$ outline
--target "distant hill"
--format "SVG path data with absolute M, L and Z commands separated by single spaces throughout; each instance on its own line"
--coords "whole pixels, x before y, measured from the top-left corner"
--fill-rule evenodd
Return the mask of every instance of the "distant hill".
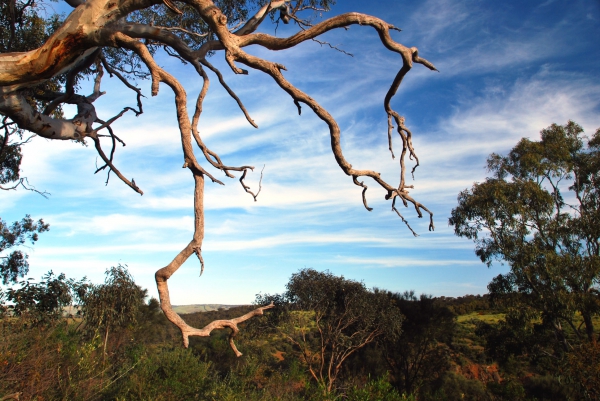
M 240 305 L 236 305 L 214 304 L 195 304 L 191 305 L 173 305 L 172 307 L 175 312 L 179 314 L 188 314 L 200 312 L 204 312 L 215 311 L 221 309 L 225 309 L 225 310 L 229 309 L 233 307 L 242 306 Z
M 228 310 L 228 309 L 244 305 L 236 305 L 214 304 L 194 304 L 192 305 L 173 305 L 172 307 L 175 312 L 179 314 L 188 314 L 202 312 L 216 311 L 220 309 Z M 67 316 L 71 315 L 76 316 L 80 307 L 71 305 L 63 308 L 64 312 Z

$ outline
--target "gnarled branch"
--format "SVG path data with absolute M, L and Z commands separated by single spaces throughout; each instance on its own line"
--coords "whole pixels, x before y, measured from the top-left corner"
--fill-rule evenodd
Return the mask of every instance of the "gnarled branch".
M 232 340 L 239 330 L 238 324 L 274 306 L 264 306 L 236 319 L 215 321 L 201 329 L 190 327 L 172 310 L 167 281 L 192 254 L 196 254 L 204 272 L 204 261 L 201 253 L 204 236 L 204 179 L 208 176 L 213 182 L 224 184 L 202 166 L 196 157 L 194 143 L 210 166 L 233 178 L 235 173 L 241 173 L 240 182 L 244 190 L 256 200 L 262 185 L 262 171 L 256 195 L 244 181 L 248 170 L 253 170 L 252 166 L 231 166 L 224 164 L 219 155 L 203 142 L 198 126 L 210 82 L 208 73 L 214 73 L 219 82 L 236 103 L 251 125 L 258 128 L 242 101 L 226 83 L 220 71 L 207 61 L 208 55 L 221 51 L 230 67 L 236 74 L 249 74 L 240 65 L 268 74 L 281 89 L 289 95 L 300 113 L 301 103 L 306 105 L 328 126 L 333 156 L 341 169 L 362 190 L 361 197 L 365 208 L 370 211 L 366 197 L 367 186 L 362 177 L 369 178 L 385 191 L 385 199 L 392 201 L 392 208 L 412 232 L 416 234 L 396 208 L 396 200 L 400 199 L 404 206 L 413 205 L 419 218 L 426 212 L 430 217 L 429 229 L 433 230 L 433 212 L 408 194 L 413 185 L 406 185 L 405 156 L 416 161 L 413 170 L 420 164 L 412 143 L 412 132 L 406 127 L 404 118 L 391 107 L 391 101 L 413 64 L 421 64 L 431 70 L 437 70 L 430 62 L 420 57 L 416 48 L 409 48 L 393 40 L 389 32 L 398 28 L 378 18 L 358 13 L 342 14 L 314 24 L 299 17 L 300 12 L 315 9 L 301 0 L 276 0 L 264 5 L 239 29 L 231 28 L 226 17 L 211 0 L 181 0 L 194 9 L 207 29 L 203 32 L 194 32 L 187 28 L 162 27 L 128 21 L 127 17 L 133 12 L 164 3 L 177 13 L 178 8 L 166 0 L 88 0 L 80 7 L 83 1 L 73 0 L 69 2 L 75 8 L 63 23 L 40 48 L 26 52 L 0 54 L 0 113 L 19 126 L 46 138 L 81 141 L 90 136 L 104 164 L 97 171 L 107 168 L 138 193 L 143 194 L 133 179 L 129 181 L 113 163 L 116 141 L 123 143 L 114 133 L 110 125 L 130 109 L 137 115 L 142 113 L 141 91 L 127 80 L 107 58 L 104 49 L 112 47 L 126 50 L 147 68 L 151 81 L 151 94 L 157 96 L 161 83 L 166 84 L 175 96 L 176 113 L 183 153 L 183 167 L 189 169 L 195 182 L 194 199 L 195 230 L 192 240 L 168 265 L 158 270 L 155 275 L 162 308 L 166 317 L 180 329 L 185 347 L 189 344 L 189 336 L 208 336 L 212 330 L 226 328 L 231 329 L 230 344 L 237 356 L 241 355 Z M 341 145 L 341 130 L 334 117 L 314 99 L 297 88 L 284 77 L 285 66 L 249 54 L 243 49 L 253 44 L 268 50 L 288 49 L 306 41 L 315 40 L 322 34 L 337 28 L 347 28 L 352 25 L 368 26 L 376 30 L 383 46 L 400 56 L 402 64 L 385 97 L 383 104 L 387 116 L 389 149 L 393 158 L 392 137 L 395 124 L 402 143 L 399 159 L 400 181 L 396 187 L 382 179 L 381 174 L 373 170 L 354 168 L 344 156 Z M 99 95 L 103 69 L 136 93 L 137 108 L 126 108 L 112 118 L 102 120 L 97 115 L 93 104 Z M 191 120 L 187 108 L 187 95 L 182 83 L 155 62 L 153 49 L 163 49 L 172 56 L 192 65 L 203 83 Z M 63 93 L 46 93 L 43 101 L 47 103 L 43 114 L 27 101 L 25 90 L 67 72 L 67 81 Z M 256 32 L 268 15 L 279 11 L 283 23 L 296 23 L 300 28 L 299 33 L 283 38 Z M 95 63 L 95 76 L 93 95 L 83 96 L 75 93 L 75 79 Z M 51 112 L 64 103 L 77 104 L 77 114 L 71 119 L 52 117 Z M 100 143 L 101 137 L 110 137 L 112 145 L 110 155 L 106 155 Z M 203 45 L 190 45 L 185 36 L 192 36 Z M 108 130 L 108 135 L 98 133 L 104 129 Z

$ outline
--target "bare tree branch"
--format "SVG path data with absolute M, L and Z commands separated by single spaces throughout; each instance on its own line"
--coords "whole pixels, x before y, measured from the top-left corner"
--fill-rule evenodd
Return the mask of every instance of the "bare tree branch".
M 244 183 L 244 180 L 248 169 L 244 169 L 242 175 L 239 180 L 242 186 L 245 191 L 246 192 L 253 196 L 255 203 L 257 200 L 257 198 L 262 188 L 262 179 L 263 177 L 264 165 L 262 171 L 261 169 L 261 174 L 259 182 L 259 188 L 256 194 L 255 194 L 250 190 L 251 188 Z
M 52 195 L 49 192 L 45 191 L 40 191 L 38 190 L 30 184 L 27 178 L 28 177 L 21 177 L 17 182 L 17 183 L 12 186 L 7 187 L 5 186 L 0 185 L 0 190 L 15 190 L 19 187 L 22 187 L 23 189 L 37 193 L 45 198 L 48 198 L 48 195 Z
M 183 154 L 183 167 L 189 169 L 194 181 L 194 235 L 188 245 L 166 266 L 155 273 L 162 309 L 169 320 L 180 329 L 185 347 L 189 344 L 189 336 L 208 336 L 213 329 L 230 328 L 230 345 L 237 356 L 241 355 L 232 341 L 239 330 L 237 324 L 274 307 L 269 304 L 236 319 L 215 321 L 201 329 L 190 327 L 172 310 L 167 281 L 193 253 L 197 256 L 203 273 L 202 243 L 204 238 L 204 178 L 223 184 L 201 165 L 194 152 L 195 147 L 200 150 L 208 164 L 233 179 L 235 172 L 241 172 L 240 182 L 244 190 L 256 200 L 262 188 L 262 170 L 256 195 L 244 181 L 251 166 L 229 166 L 224 164 L 220 156 L 203 143 L 198 126 L 210 82 L 206 69 L 211 71 L 253 127 L 258 127 L 239 97 L 226 83 L 221 72 L 207 61 L 207 56 L 220 51 L 235 74 L 249 74 L 239 64 L 266 74 L 289 95 L 301 114 L 301 103 L 306 105 L 328 126 L 333 156 L 341 169 L 362 191 L 361 196 L 364 207 L 369 210 L 363 177 L 369 178 L 385 191 L 385 199 L 392 201 L 392 211 L 396 212 L 412 233 L 416 233 L 396 208 L 396 199 L 400 199 L 405 207 L 412 203 L 419 218 L 426 212 L 430 217 L 429 230 L 434 229 L 432 212 L 408 194 L 413 185 L 406 185 L 405 156 L 416 162 L 411 172 L 420 164 L 412 143 L 412 133 L 405 124 L 405 119 L 391 107 L 391 102 L 406 75 L 416 63 L 437 71 L 430 62 L 420 57 L 416 48 L 409 48 L 392 40 L 389 31 L 399 29 L 378 18 L 358 13 L 342 14 L 317 23 L 301 17 L 299 13 L 317 9 L 301 1 L 279 0 L 268 2 L 237 30 L 212 0 L 182 0 L 196 12 L 206 31 L 196 32 L 186 27 L 165 27 L 129 22 L 127 18 L 131 13 L 163 3 L 174 12 L 181 14 L 181 10 L 169 0 L 87 0 L 83 8 L 84 0 L 67 0 L 75 8 L 58 29 L 37 49 L 25 52 L 0 54 L 0 113 L 5 117 L 3 125 L 12 124 L 46 138 L 53 139 L 84 141 L 89 136 L 94 142 L 96 150 L 104 163 L 96 172 L 108 168 L 107 183 L 111 171 L 136 192 L 143 194 L 133 179 L 128 180 L 113 163 L 117 142 L 124 143 L 113 131 L 111 125 L 131 109 L 137 116 L 143 112 L 141 90 L 128 81 L 119 71 L 136 77 L 147 76 L 151 79 L 151 95 L 157 95 L 162 82 L 174 93 L 176 114 Z M 253 45 L 274 51 L 289 49 L 310 39 L 344 52 L 317 37 L 336 28 L 346 29 L 352 25 L 368 26 L 376 30 L 383 45 L 389 50 L 400 55 L 402 64 L 383 101 L 388 123 L 388 147 L 394 159 L 392 136 L 395 128 L 403 144 L 399 157 L 400 179 L 397 186 L 390 185 L 374 170 L 354 168 L 345 158 L 341 145 L 341 130 L 334 117 L 314 99 L 297 88 L 284 77 L 285 66 L 245 53 L 244 48 Z M 126 107 L 110 119 L 98 118 L 93 102 L 102 94 L 100 87 L 104 70 L 136 93 L 137 108 Z M 203 84 L 191 119 L 188 111 L 187 94 L 182 83 L 156 63 L 152 49 L 163 47 L 169 55 L 193 66 Z M 25 90 L 65 73 L 67 78 L 63 92 L 45 92 L 36 96 L 47 102 L 43 114 L 28 102 Z M 283 23 L 294 22 L 299 28 L 299 32 L 286 38 L 280 38 L 257 32 L 259 26 L 276 11 Z M 130 72 L 119 63 L 107 60 L 107 48 L 123 49 L 148 70 L 147 74 L 137 69 L 135 62 Z M 95 65 L 94 89 L 91 95 L 85 96 L 75 93 L 75 81 Z M 63 103 L 76 104 L 78 113 L 71 119 L 57 117 L 53 111 Z M 112 150 L 106 155 L 99 140 L 110 136 Z M 329 369 L 338 369 L 349 353 L 330 363 Z M 99 132 L 106 129 L 108 134 Z

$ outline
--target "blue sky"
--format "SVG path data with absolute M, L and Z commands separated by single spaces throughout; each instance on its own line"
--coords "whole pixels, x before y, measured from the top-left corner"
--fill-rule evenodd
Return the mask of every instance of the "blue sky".
M 240 304 L 252 302 L 256 293 L 282 292 L 291 274 L 308 267 L 363 281 L 369 287 L 451 296 L 486 293 L 487 282 L 507 268 L 496 263 L 490 270 L 476 258 L 471 241 L 455 237 L 447 222 L 458 192 L 485 178 L 485 158 L 492 152 L 506 153 L 522 137 L 538 138 L 539 131 L 555 122 L 562 124 L 573 118 L 591 135 L 600 125 L 600 45 L 600 1 L 481 1 L 431 0 L 415 2 L 385 1 L 372 2 L 340 0 L 330 14 L 357 11 L 377 16 L 403 29 L 392 36 L 403 45 L 419 47 L 420 55 L 437 65 L 439 74 L 417 65 L 407 76 L 392 106 L 406 117 L 421 164 L 415 174 L 413 196 L 433 211 L 437 230 L 427 232 L 427 219 L 418 219 L 412 208 L 401 210 L 420 237 L 414 238 L 383 198 L 385 193 L 371 184 L 367 195 L 372 213 L 362 207 L 361 192 L 335 163 L 329 144 L 328 128 L 305 107 L 299 117 L 292 100 L 267 77 L 253 70 L 248 76 L 234 76 L 219 53 L 213 59 L 261 129 L 251 128 L 213 76 L 200 127 L 206 143 L 230 165 L 265 165 L 261 194 L 255 203 L 236 180 L 226 180 L 226 187 L 206 183 L 206 236 L 202 251 L 207 268 L 200 278 L 198 261 L 192 257 L 169 281 L 173 304 L 210 303 Z M 137 282 L 155 296 L 154 272 L 165 265 L 190 241 L 193 227 L 193 180 L 183 164 L 171 92 L 163 85 L 159 97 L 150 97 L 150 82 L 138 82 L 146 97 L 143 116 L 126 115 L 113 127 L 128 146 L 118 149 L 116 164 L 144 190 L 142 198 L 113 177 L 106 187 L 104 174 L 94 175 L 96 156 L 94 147 L 35 138 L 24 150 L 23 174 L 39 189 L 52 193 L 48 200 L 27 191 L 3 193 L 0 214 L 5 221 L 15 221 L 27 213 L 52 225 L 30 251 L 30 276 L 38 278 L 49 270 L 101 283 L 105 269 L 119 263 L 128 265 Z M 372 29 L 356 26 L 324 35 L 324 39 L 355 55 L 351 57 L 311 41 L 292 50 L 273 53 L 253 47 L 248 52 L 286 65 L 286 77 L 329 110 L 342 127 L 342 145 L 347 158 L 355 167 L 379 170 L 389 182 L 396 182 L 400 167 L 389 156 L 383 98 L 400 66 L 400 58 L 385 49 Z M 135 101 L 133 94 L 109 79 L 102 85 L 107 94 L 96 103 L 100 117 L 108 118 Z M 180 78 L 191 97 L 198 92 L 201 83 L 192 70 L 171 59 L 159 58 L 159 63 Z M 248 183 L 256 187 L 259 172 L 248 175 Z M 276 34 L 284 36 L 291 28 L 280 26 Z M 273 34 L 272 25 L 263 29 Z

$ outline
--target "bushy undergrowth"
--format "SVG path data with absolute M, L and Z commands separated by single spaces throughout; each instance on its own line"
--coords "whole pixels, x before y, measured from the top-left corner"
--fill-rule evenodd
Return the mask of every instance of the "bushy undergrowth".
M 31 325 L 27 319 L 11 317 L 0 320 L 0 334 L 4 340 L 0 344 L 0 398 L 19 392 L 21 400 L 229 400 L 314 400 L 333 399 L 367 400 L 378 399 L 390 401 L 411 399 L 401 396 L 385 378 L 368 381 L 362 385 L 326 394 L 315 385 L 299 361 L 292 359 L 278 359 L 257 341 L 241 336 L 239 343 L 249 355 L 239 359 L 211 359 L 228 347 L 225 332 L 187 349 L 181 347 L 177 336 L 165 320 L 158 323 L 168 335 L 158 336 L 159 342 L 149 338 L 147 330 L 131 327 L 122 328 L 111 335 L 105 355 L 102 335 L 87 337 L 80 329 L 81 321 L 72 319 L 58 321 L 44 325 Z
M 504 327 L 502 322 L 492 322 L 485 314 L 457 320 L 437 299 L 407 293 L 395 296 L 404 313 L 403 332 L 391 338 L 382 335 L 379 341 L 368 344 L 348 357 L 334 387 L 329 389 L 315 379 L 304 361 L 282 331 L 264 329 L 265 319 L 252 319 L 243 326 L 235 341 L 244 355 L 237 359 L 228 345 L 228 331 L 216 331 L 208 338 L 192 338 L 188 349 L 182 348 L 180 334 L 164 317 L 155 299 L 145 302 L 140 298 L 132 319 L 109 326 L 99 324 L 95 328 L 82 317 L 66 318 L 54 313 L 51 319 L 39 319 L 38 314 L 3 314 L 0 318 L 0 399 L 18 393 L 21 400 L 149 400 L 258 400 L 439 401 L 470 400 L 477 401 L 598 400 L 600 384 L 600 346 L 596 343 L 583 343 L 561 357 L 530 354 L 506 355 L 499 364 L 490 351 L 503 337 L 496 334 Z M 244 314 L 253 307 L 245 306 L 222 311 L 199 313 L 185 316 L 186 321 L 200 328 L 214 319 L 226 319 Z M 315 325 L 306 324 L 306 336 L 314 336 Z M 313 319 L 315 314 L 307 312 L 306 316 Z M 460 306 L 469 310 L 469 303 Z

